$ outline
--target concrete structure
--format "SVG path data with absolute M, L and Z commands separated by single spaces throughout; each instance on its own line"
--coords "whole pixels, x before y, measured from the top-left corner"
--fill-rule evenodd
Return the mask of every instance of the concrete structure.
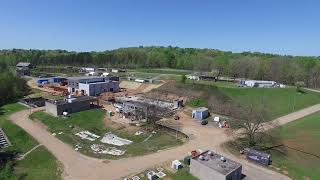
M 56 116 L 63 115 L 63 112 L 67 112 L 68 114 L 81 111 L 87 110 L 91 108 L 94 104 L 95 101 L 98 105 L 98 99 L 94 97 L 88 96 L 75 97 L 69 96 L 68 98 L 60 100 L 47 100 L 45 103 L 46 112 L 51 115 Z
M 201 180 L 241 180 L 242 178 L 242 165 L 232 160 L 226 158 L 218 154 L 214 153 L 211 151 L 206 151 L 196 156 L 191 159 L 190 168 L 190 173 L 194 176 Z
M 25 76 L 25 75 L 29 76 L 30 74 L 30 69 L 32 68 L 31 63 L 27 62 L 19 62 L 16 66 L 16 72 L 18 76 Z
M 199 107 L 199 108 L 193 110 L 192 113 L 192 118 L 199 120 L 201 120 L 206 119 L 209 115 L 209 113 L 208 108 L 203 107 Z
M 115 81 L 107 81 L 103 82 L 87 83 L 79 83 L 79 87 L 78 89 L 81 93 L 81 95 L 93 96 L 97 96 L 101 94 L 101 93 L 108 92 L 118 92 L 119 90 L 119 82 Z
M 68 92 L 72 94 L 80 94 L 79 89 L 79 83 L 88 83 L 103 82 L 105 81 L 104 77 L 94 76 L 89 76 L 91 77 L 86 76 L 82 76 L 80 77 L 71 77 L 67 78 L 68 86 Z
M 254 87 L 267 88 L 276 87 L 277 85 L 278 84 L 274 81 L 268 81 L 252 80 L 240 80 L 240 85 L 243 85 L 249 87 Z
M 139 104 L 144 104 L 156 106 L 162 108 L 172 109 L 176 109 L 175 105 L 179 105 L 179 102 L 174 101 L 172 102 L 156 99 L 147 98 L 147 97 L 140 96 L 136 95 L 138 96 L 129 96 L 119 97 L 115 97 L 115 101 L 118 102 L 122 103 L 126 102 L 130 102 L 135 103 L 141 105 Z

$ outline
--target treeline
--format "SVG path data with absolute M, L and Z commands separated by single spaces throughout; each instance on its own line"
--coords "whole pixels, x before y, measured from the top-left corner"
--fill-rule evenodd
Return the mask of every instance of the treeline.
M 96 52 L 70 52 L 63 50 L 25 50 L 17 49 L 0 51 L 0 60 L 10 65 L 14 65 L 20 61 L 28 61 L 36 65 L 50 66 L 55 65 L 87 66 L 106 67 L 135 68 L 165 68 L 186 69 L 204 72 L 213 72 L 218 76 L 225 76 L 237 78 L 245 78 L 267 80 L 272 80 L 286 84 L 292 85 L 299 81 L 303 81 L 308 87 L 319 87 L 320 83 L 320 58 L 316 57 L 284 56 L 271 54 L 247 52 L 239 53 L 235 53 L 210 49 L 181 48 L 168 46 L 170 47 L 142 47 L 122 48 L 110 51 Z
M 0 62 L 0 106 L 1 106 L 10 102 L 16 101 L 19 98 L 23 97 L 23 96 L 28 94 L 29 90 L 29 88 L 27 85 L 25 80 L 16 76 L 13 72 L 11 72 L 6 64 L 2 62 Z

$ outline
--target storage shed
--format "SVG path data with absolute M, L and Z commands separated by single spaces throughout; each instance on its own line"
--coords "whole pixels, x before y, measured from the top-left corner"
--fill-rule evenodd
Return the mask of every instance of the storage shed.
M 172 160 L 171 168 L 175 170 L 181 169 L 182 167 L 182 163 L 178 160 L 174 160 L 173 162 Z
M 199 120 L 201 120 L 206 119 L 209 115 L 209 113 L 208 108 L 203 107 L 199 107 L 199 108 L 193 110 L 192 113 L 192 118 Z

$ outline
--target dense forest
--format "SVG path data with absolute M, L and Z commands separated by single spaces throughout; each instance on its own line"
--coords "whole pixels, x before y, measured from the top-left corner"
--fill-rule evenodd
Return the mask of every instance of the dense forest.
M 293 85 L 297 82 L 302 82 L 310 87 L 319 87 L 320 83 L 320 57 L 287 56 L 252 52 L 234 53 L 226 51 L 222 51 L 213 49 L 203 49 L 170 47 L 144 47 L 123 48 L 108 51 L 98 52 L 70 52 L 63 50 L 25 50 L 17 49 L 0 51 L 0 61 L 4 62 L 9 65 L 14 65 L 20 61 L 28 61 L 35 65 L 65 65 L 80 66 L 84 65 L 88 66 L 107 67 L 136 68 L 163 68 L 188 69 L 203 72 L 214 72 L 218 76 L 225 76 L 237 78 L 245 78 L 267 80 L 272 80 L 286 84 Z
M 28 93 L 29 89 L 27 85 L 25 80 L 21 78 L 16 76 L 15 73 L 10 71 L 6 64 L 0 61 L 0 107 L 5 104 L 11 102 L 16 101 L 17 99 L 22 97 Z

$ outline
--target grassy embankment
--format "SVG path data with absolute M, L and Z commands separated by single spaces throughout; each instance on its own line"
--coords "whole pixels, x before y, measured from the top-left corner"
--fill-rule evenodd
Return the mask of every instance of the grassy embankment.
M 189 82 L 182 87 L 187 88 L 191 86 L 198 86 L 194 89 L 199 89 L 199 96 L 194 98 L 190 100 L 189 105 L 196 104 L 200 101 L 201 105 L 211 105 L 210 98 L 214 96 L 224 96 L 224 98 L 229 99 L 226 101 L 233 104 L 237 103 L 241 106 L 248 106 L 250 105 L 259 106 L 263 105 L 268 115 L 267 120 L 271 120 L 298 110 L 320 103 L 320 93 L 305 90 L 304 93 L 298 92 L 297 93 L 296 88 L 292 87 L 284 88 L 243 88 L 235 86 L 236 85 L 232 83 L 215 82 Z M 201 91 L 215 91 L 208 95 L 205 93 L 201 93 Z M 215 111 L 214 107 L 212 110 Z
M 44 147 L 40 146 L 29 154 L 23 160 L 17 161 L 14 167 L 14 174 L 15 178 L 22 177 L 27 180 L 42 179 L 54 180 L 61 179 L 61 170 L 55 157 Z M 7 105 L 1 107 L 0 126 L 4 131 L 10 140 L 13 146 L 0 150 L 8 152 L 11 151 L 15 151 L 19 153 L 19 154 L 23 154 L 27 152 L 39 143 L 35 140 L 22 129 L 8 120 L 9 116 L 13 113 L 22 110 L 26 109 L 26 107 L 16 103 Z
M 142 142 L 151 134 L 150 130 L 146 131 L 143 135 L 136 136 L 126 130 L 125 128 L 116 129 L 112 127 L 105 127 L 104 121 L 105 111 L 100 109 L 94 109 L 71 114 L 67 119 L 60 117 L 54 117 L 44 112 L 37 112 L 31 115 L 31 118 L 38 120 L 48 126 L 48 130 L 53 133 L 57 133 L 56 137 L 68 144 L 74 147 L 76 144 L 80 144 L 83 148 L 79 151 L 86 155 L 101 158 L 105 158 L 109 159 L 120 158 L 114 156 L 108 155 L 94 154 L 90 148 L 90 144 L 101 144 L 100 139 L 93 142 L 87 140 L 83 140 L 76 136 L 74 134 L 82 130 L 87 130 L 101 136 L 110 131 L 115 134 L 123 138 L 133 141 L 133 143 L 125 146 L 117 147 L 119 149 L 125 150 L 126 152 L 124 156 L 119 156 L 122 157 L 137 156 L 150 153 L 155 152 L 159 150 L 183 144 L 184 141 L 186 140 L 184 136 L 178 136 L 178 139 L 175 138 L 175 133 L 167 130 L 162 129 L 158 129 L 156 134 L 153 134 L 151 138 L 145 142 Z M 58 132 L 63 132 L 63 134 L 59 135 Z M 73 128 L 69 127 L 73 125 Z
M 305 177 L 310 177 L 310 179 L 318 179 L 320 176 L 320 140 L 319 142 L 320 134 L 319 130 L 320 126 L 320 114 L 319 112 L 303 118 L 287 124 L 278 128 L 272 130 L 271 135 L 279 139 L 281 144 L 285 145 L 273 149 L 269 152 L 272 154 L 272 165 L 281 172 L 288 172 L 290 177 L 294 179 L 305 179 Z

